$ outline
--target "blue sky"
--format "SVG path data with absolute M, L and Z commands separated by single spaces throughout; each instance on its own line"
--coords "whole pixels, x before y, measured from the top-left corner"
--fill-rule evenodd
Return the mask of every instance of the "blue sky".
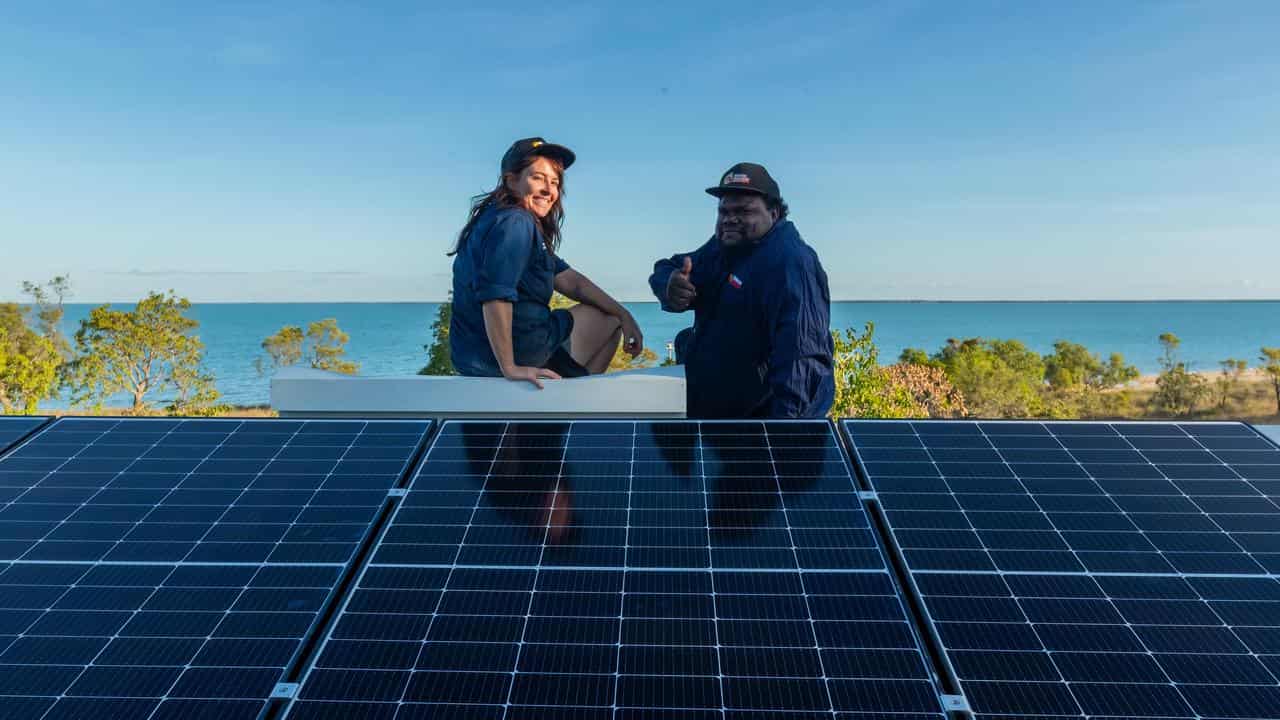
M 319 3 L 17 2 L 0 8 L 0 298 L 15 298 L 21 281 L 71 273 L 79 301 L 131 301 L 152 288 L 173 288 L 197 301 L 434 300 L 443 297 L 451 270 L 445 254 L 465 215 L 469 196 L 494 185 L 499 157 L 513 138 L 537 134 L 569 145 L 580 154 L 567 182 L 564 258 L 622 299 L 644 299 L 653 258 L 696 247 L 710 235 L 715 201 L 700 192 L 736 160 L 762 161 L 778 179 L 802 234 L 819 251 L 838 299 L 1280 298 L 1280 4 L 1272 2 L 1050 2 L 727 3 L 687 2 L 516 4 L 483 8 L 422 3 Z

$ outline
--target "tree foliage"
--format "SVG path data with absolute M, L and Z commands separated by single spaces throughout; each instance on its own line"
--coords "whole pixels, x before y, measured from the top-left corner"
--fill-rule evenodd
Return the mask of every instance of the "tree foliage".
M 64 300 L 71 295 L 71 283 L 69 275 L 61 275 L 53 278 L 42 285 L 28 281 L 23 281 L 22 292 L 30 297 L 38 323 L 38 330 L 42 336 L 50 340 L 64 360 L 69 360 L 71 356 L 71 347 L 61 328 L 61 323 L 64 316 Z
M 623 344 L 620 339 L 619 345 L 609 365 L 606 369 L 606 373 L 612 372 L 632 370 L 654 367 L 658 364 L 658 356 L 653 350 L 647 347 L 643 348 L 638 356 L 633 357 L 623 350 Z
M 260 373 L 297 364 L 305 359 L 311 368 L 346 374 L 357 374 L 360 364 L 344 359 L 349 335 L 341 330 L 335 318 L 327 318 L 309 323 L 305 332 L 300 326 L 286 325 L 260 343 L 267 356 L 258 358 L 257 365 Z
M 906 387 L 892 383 L 878 362 L 878 349 L 874 342 L 874 323 L 868 322 L 862 334 L 851 328 L 832 333 L 835 349 L 834 362 L 835 397 L 829 416 L 834 417 L 879 418 L 895 418 L 918 417 L 926 415 L 911 393 Z
M 36 412 L 40 401 L 56 396 L 59 382 L 59 372 L 63 359 L 56 344 L 49 338 L 35 331 L 29 324 L 27 310 L 13 303 L 0 304 L 0 410 L 7 414 L 14 413 L 32 414 Z
M 123 393 L 131 398 L 130 412 L 141 414 L 148 412 L 158 396 L 168 395 L 170 412 L 195 413 L 212 406 L 218 395 L 211 376 L 202 370 L 203 344 L 194 333 L 200 323 L 187 315 L 191 302 L 175 295 L 172 290 L 167 294 L 153 292 L 138 302 L 132 311 L 114 310 L 109 304 L 93 308 L 74 336 L 76 353 L 69 375 L 74 404 L 100 408 L 112 396 Z
M 932 358 L 942 366 L 950 380 L 963 395 L 969 413 L 981 417 L 1033 417 L 1043 415 L 1047 407 L 1042 396 L 1044 381 L 1045 365 L 1041 357 L 1018 340 L 990 340 L 979 338 L 970 338 L 963 340 L 948 339 L 947 344 Z
M 936 362 L 931 359 L 924 349 L 908 347 L 903 349 L 898 358 L 900 364 L 927 366 L 937 366 Z
M 912 398 L 916 406 L 912 412 L 912 417 L 951 418 L 964 417 L 968 413 L 962 393 L 950 382 L 942 368 L 929 364 L 899 363 L 882 369 L 887 379 L 891 392 L 899 388 L 905 389 Z
M 1151 409 L 1162 416 L 1189 417 L 1195 410 L 1197 405 L 1208 392 L 1204 378 L 1190 372 L 1185 362 L 1179 359 L 1178 349 L 1181 343 L 1180 339 L 1173 333 L 1165 333 L 1158 336 L 1162 347 L 1160 363 L 1162 369 L 1156 380 L 1156 390 L 1150 401 Z
M 1277 404 L 1277 413 L 1280 413 L 1280 347 L 1262 347 L 1260 351 L 1260 359 L 1263 364 L 1262 369 L 1268 376 L 1272 382 Z
M 1220 373 L 1214 382 L 1219 411 L 1225 413 L 1229 402 L 1236 393 L 1242 377 L 1248 366 L 1247 360 L 1231 358 L 1219 361 Z
M 1061 340 L 1054 344 L 1054 353 L 1044 356 L 1045 379 L 1049 386 L 1057 391 L 1082 387 L 1101 390 L 1116 387 L 1136 379 L 1140 376 L 1137 368 L 1125 362 L 1122 354 L 1112 353 L 1107 362 L 1103 362 L 1098 356 L 1079 344 Z
M 451 297 L 438 308 L 436 318 L 431 326 L 432 334 L 432 342 L 424 347 L 428 352 L 428 363 L 417 374 L 437 376 L 457 374 L 452 362 L 450 350 L 450 328 L 452 313 L 452 301 Z

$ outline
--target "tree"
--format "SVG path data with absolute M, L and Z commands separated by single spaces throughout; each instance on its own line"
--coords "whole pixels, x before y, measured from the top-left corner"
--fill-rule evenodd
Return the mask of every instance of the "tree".
M 440 305 L 435 320 L 431 326 L 433 341 L 424 347 L 428 350 L 428 363 L 419 371 L 418 375 L 431 375 L 436 376 L 457 374 L 451 359 L 450 330 L 452 311 L 452 294 L 450 293 L 449 299 Z
M 980 338 L 971 338 L 963 340 L 949 339 L 944 347 L 932 358 L 944 368 L 948 378 L 963 395 L 969 413 L 981 417 L 1011 418 L 1045 415 L 1046 407 L 1041 393 L 1044 385 L 1045 364 L 1041 357 L 1017 340 L 987 340 Z
M 912 416 L 917 417 L 946 418 L 964 417 L 968 414 L 962 393 L 949 381 L 943 369 L 929 364 L 899 363 L 882 369 L 891 388 L 902 388 L 911 396 L 916 406 Z
M 32 329 L 28 322 L 26 310 L 14 303 L 0 304 L 0 410 L 7 414 L 16 413 L 35 414 L 41 400 L 56 396 L 59 380 L 59 370 L 63 363 L 63 359 L 53 341 Z
M 346 374 L 357 374 L 359 367 L 359 363 L 344 359 L 346 345 L 349 340 L 349 334 L 341 330 L 335 318 L 329 318 L 309 323 L 307 331 L 307 346 L 309 350 L 310 363 L 313 368 Z
M 1261 347 L 1260 359 L 1263 363 L 1262 369 L 1270 378 L 1272 382 L 1277 404 L 1277 413 L 1280 413 L 1280 347 Z
M 283 367 L 295 365 L 301 360 L 305 338 L 302 328 L 298 326 L 289 325 L 283 327 L 275 333 L 263 340 L 261 347 L 267 354 L 265 358 L 260 356 L 254 361 L 259 374 L 265 374 L 268 369 L 273 370 Z
M 1190 372 L 1186 364 L 1179 359 L 1178 352 L 1181 340 L 1173 333 L 1165 333 L 1158 336 L 1162 347 L 1160 362 L 1162 370 L 1156 381 L 1156 390 L 1150 401 L 1152 408 L 1159 414 L 1170 416 L 1190 416 L 1198 403 L 1207 392 L 1204 379 Z
M 168 294 L 152 292 L 130 311 L 113 310 L 109 304 L 94 308 L 75 334 L 76 354 L 69 375 L 74 404 L 100 408 L 113 395 L 124 393 L 130 396 L 132 414 L 143 414 L 150 411 L 154 396 L 172 392 L 173 404 L 189 411 L 214 403 L 218 395 L 211 376 L 202 370 L 203 344 L 194 333 L 200 323 L 186 315 L 191 302 L 176 296 L 171 289 Z
M 842 333 L 838 331 L 832 333 L 835 348 L 834 363 L 835 399 L 829 413 L 831 417 L 887 418 L 921 417 L 926 415 L 907 388 L 891 383 L 878 362 L 878 349 L 874 343 L 874 323 L 868 322 L 862 335 L 850 327 Z
M 349 335 L 341 330 L 335 318 L 326 318 L 308 324 L 305 334 L 300 326 L 286 325 L 260 343 L 267 356 L 256 361 L 259 372 L 298 364 L 305 358 L 311 368 L 346 374 L 358 373 L 359 363 L 343 359 Z
M 55 277 L 43 285 L 27 281 L 23 282 L 22 291 L 31 298 L 39 324 L 39 332 L 53 343 L 62 358 L 69 360 L 71 356 L 71 346 L 61 329 L 61 322 L 64 316 L 64 301 L 71 293 L 70 277 L 66 275 Z
M 1227 405 L 1239 384 L 1241 378 L 1248 365 L 1247 360 L 1237 359 L 1226 359 L 1219 362 L 1221 370 L 1219 376 L 1215 381 L 1219 410 L 1224 414 L 1227 410 Z
M 936 366 L 935 361 L 931 360 L 927 353 L 923 349 L 907 347 L 903 349 L 899 356 L 898 361 L 902 364 L 924 366 Z
M 1139 377 L 1137 368 L 1126 363 L 1121 353 L 1112 353 L 1106 362 L 1081 345 L 1063 340 L 1054 343 L 1054 352 L 1043 357 L 1047 387 L 1043 415 L 1063 418 L 1086 417 L 1115 417 L 1125 415 L 1129 405 L 1129 392 L 1119 387 Z
M 217 391 L 213 375 L 204 372 L 198 367 L 179 366 L 174 372 L 173 379 L 177 394 L 166 407 L 166 413 L 175 416 L 199 416 L 208 417 L 222 414 L 229 410 L 229 406 L 217 402 L 221 394 Z

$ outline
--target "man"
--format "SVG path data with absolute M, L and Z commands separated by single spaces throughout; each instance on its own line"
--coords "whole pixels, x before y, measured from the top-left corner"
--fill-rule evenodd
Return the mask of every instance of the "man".
M 694 327 L 681 332 L 676 341 L 677 361 L 685 365 L 687 384 L 687 415 L 692 418 L 813 418 L 825 416 L 834 399 L 833 344 L 829 329 L 830 302 L 827 278 L 815 252 L 804 243 L 794 225 L 786 219 L 789 212 L 776 183 L 763 166 L 740 162 L 723 175 L 719 184 L 705 191 L 720 200 L 715 235 L 698 250 L 657 261 L 649 283 L 665 311 L 678 312 L 694 309 Z

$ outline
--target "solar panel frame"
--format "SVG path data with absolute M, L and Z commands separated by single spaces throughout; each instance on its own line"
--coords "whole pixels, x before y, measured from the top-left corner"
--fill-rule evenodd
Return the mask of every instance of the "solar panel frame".
M 382 486 L 347 554 L 314 560 L 295 554 L 226 562 L 191 560 L 66 560 L 54 562 L 20 559 L 0 563 L 0 624 L 18 634 L 0 638 L 0 684 L 8 695 L 25 693 L 15 712 L 24 717 L 103 716 L 162 718 L 256 718 L 271 710 L 277 685 L 297 673 L 355 569 L 355 563 L 390 506 L 392 490 L 402 485 L 427 445 L 434 421 L 333 421 L 329 420 L 64 418 L 0 461 L 0 476 L 14 460 L 49 458 L 58 440 L 79 440 L 83 450 L 97 446 L 111 469 L 135 447 L 166 448 L 183 458 L 191 444 L 137 443 L 161 433 L 168 438 L 181 427 L 215 429 L 225 437 L 201 454 L 207 461 L 220 448 L 242 441 L 248 455 L 263 455 L 267 436 L 289 434 L 273 454 L 335 454 L 324 448 L 339 434 L 308 431 L 341 429 L 351 438 L 313 488 L 304 504 L 254 507 L 294 508 L 290 529 L 308 528 L 302 516 L 312 508 L 331 507 L 312 504 L 347 456 L 401 456 L 395 475 L 369 474 L 365 484 Z M 40 670 L 39 661 L 68 656 L 105 638 L 95 654 L 75 656 L 84 666 L 63 665 L 61 670 Z M 118 442 L 84 442 L 83 432 L 108 427 L 121 430 Z M 259 479 L 274 482 L 266 464 L 238 489 L 244 497 Z M 9 582 L 36 574 L 55 573 L 54 581 L 36 585 Z M 211 488 L 235 476 L 219 472 L 198 483 Z M 229 502 L 218 511 L 218 520 L 238 506 Z M 201 478 L 194 466 L 182 479 Z M 361 506 L 342 507 L 341 513 L 358 513 Z M 217 519 L 207 523 L 206 536 L 218 527 Z M 282 546 L 291 530 L 286 529 L 275 541 Z M 69 637 L 50 639 L 50 630 Z
M 1047 423 L 972 421 L 843 421 L 842 430 L 861 478 L 877 493 L 870 509 L 885 519 L 891 548 L 909 573 L 909 588 L 920 598 L 925 625 L 977 717 L 1280 717 L 1280 583 L 1269 569 L 1242 573 L 1229 564 L 1222 573 L 1136 570 L 1010 568 L 993 559 L 989 566 L 936 567 L 933 555 L 916 555 L 922 567 L 911 567 L 913 558 L 901 542 L 925 540 L 894 524 L 894 514 L 884 507 L 884 488 L 929 488 L 934 478 L 868 467 L 868 447 L 887 446 L 884 457 L 910 458 L 913 443 L 907 441 L 867 442 L 870 428 L 901 439 L 925 426 L 935 445 L 962 454 L 956 461 L 990 462 L 972 437 L 1036 437 L 1033 427 L 1068 427 L 1083 446 L 1098 445 L 1100 453 L 1164 453 L 1159 460 L 1187 460 L 1187 453 L 1207 452 L 1228 467 L 1216 453 L 1275 452 L 1275 444 L 1251 427 L 1233 423 Z M 982 484 L 996 473 L 949 468 L 936 476 L 953 492 L 952 481 Z M 1037 442 L 1017 442 L 1031 449 L 1021 460 L 1069 448 Z M 1049 490 L 1060 491 L 1059 473 L 1040 472 Z M 1037 505 L 1055 493 L 1022 488 Z M 1235 481 L 1253 489 L 1253 479 L 1237 472 Z M 1169 481 L 1199 482 L 1196 472 Z M 990 553 L 987 536 L 979 536 L 979 550 Z M 1177 425 L 1190 425 L 1199 432 L 1180 432 Z M 1026 510 L 1006 501 L 1010 513 Z M 959 551 L 942 543 L 940 554 Z M 1117 434 L 1126 439 L 1123 444 L 1107 440 Z M 1109 433 L 1118 424 L 1130 432 Z
M 286 712 L 287 717 L 414 716 L 452 711 L 471 717 L 542 717 L 572 711 L 575 716 L 639 717 L 652 712 L 770 717 L 845 716 L 831 707 L 879 711 L 899 691 L 897 718 L 941 717 L 941 707 L 926 656 L 863 509 L 842 448 L 830 424 L 821 421 L 824 450 L 817 463 L 834 459 L 844 483 L 838 495 L 854 500 L 835 511 L 806 505 L 795 510 L 803 522 L 790 522 L 789 491 L 780 476 L 769 477 L 771 492 L 758 482 L 751 444 L 734 437 L 749 427 L 773 438 L 763 424 L 721 421 L 659 423 L 604 421 L 489 423 L 448 421 L 442 426 L 325 639 Z M 810 645 L 821 665 L 820 639 L 827 637 L 839 645 L 846 627 L 813 619 L 833 611 L 815 583 L 848 581 L 851 576 L 883 582 L 920 670 L 919 682 L 929 689 L 930 710 L 912 715 L 903 688 L 887 682 L 878 697 L 860 696 L 855 682 L 832 683 L 875 652 L 887 661 L 907 662 L 889 650 L 844 651 L 834 675 L 821 668 L 824 697 L 799 677 L 758 677 L 746 684 L 722 669 L 726 647 L 737 667 L 759 667 L 769 653 L 796 661 Z M 786 533 L 856 512 L 874 552 L 874 568 L 839 572 L 822 553 L 798 554 L 804 542 L 837 544 L 858 523 L 836 522 L 799 542 L 789 539 L 790 564 L 779 553 L 763 552 L 763 567 L 718 566 L 714 550 L 712 512 L 720 513 L 728 533 L 740 522 L 763 522 L 767 538 L 776 534 L 757 499 L 775 494 Z M 485 493 L 497 494 L 509 520 L 538 516 L 539 504 L 527 496 L 529 465 L 560 480 L 570 476 L 575 485 L 570 508 L 586 517 L 580 527 L 599 530 L 593 519 L 622 526 L 622 553 L 595 551 L 604 546 L 585 543 L 571 561 L 551 562 L 547 542 L 556 500 L 548 507 L 534 558 L 511 539 L 511 525 L 488 511 Z M 458 439 L 464 426 L 492 447 L 480 486 L 467 495 L 463 444 Z M 815 469 L 801 437 L 782 438 L 767 458 L 801 474 Z M 753 592 L 740 598 L 732 590 L 746 578 L 757 584 L 795 581 L 806 609 L 803 623 L 785 620 L 800 609 L 794 595 Z M 730 505 L 713 509 L 709 479 L 724 469 L 759 493 L 732 493 Z M 688 477 L 646 464 L 664 452 L 671 463 L 697 462 L 699 487 L 691 492 L 679 483 Z M 395 607 L 430 606 L 430 614 L 356 624 L 361 611 Z M 468 668 L 476 682 L 462 689 L 429 680 L 446 669 Z M 476 656 L 474 641 L 487 639 L 515 646 L 515 656 Z M 499 549 L 463 563 L 472 531 Z M 674 551 L 685 536 L 705 532 L 701 557 Z M 614 464 L 620 437 L 611 431 L 628 425 L 626 469 Z M 372 655 L 358 645 L 379 636 L 396 647 Z M 885 613 L 877 596 L 865 596 L 854 612 Z M 701 668 L 704 674 L 678 675 L 650 656 L 660 650 L 672 668 Z M 452 660 L 424 651 L 466 641 Z M 483 622 L 459 621 L 458 608 L 480 607 Z M 607 496 L 620 476 L 626 483 L 624 504 Z M 760 632 L 770 633 L 758 651 L 739 641 Z M 565 472 L 572 462 L 620 475 Z M 466 513 L 462 530 L 444 531 L 448 516 Z M 660 696 L 663 692 L 681 697 L 646 705 L 627 698 Z M 566 668 L 604 670 L 583 684 L 584 675 L 559 673 Z M 708 472 L 707 449 L 730 449 L 728 460 L 717 454 Z M 660 542 L 663 532 L 678 538 L 668 547 L 632 543 Z M 657 676 L 627 674 L 628 667 L 669 673 Z M 395 668 L 377 670 L 367 661 L 379 656 Z M 731 619 L 742 612 L 771 620 Z M 799 423 L 769 423 L 769 427 L 798 428 Z M 714 675 L 710 671 L 708 648 L 715 650 Z M 578 697 L 578 705 L 555 704 L 567 697 Z M 420 698 L 447 704 L 414 705 Z M 419 534 L 403 543 L 408 528 Z M 679 492 L 702 497 L 697 504 Z M 641 480 L 654 490 L 635 489 Z
M 3 457 L 5 452 L 19 444 L 49 422 L 50 418 L 45 416 L 0 416 L 0 457 Z

